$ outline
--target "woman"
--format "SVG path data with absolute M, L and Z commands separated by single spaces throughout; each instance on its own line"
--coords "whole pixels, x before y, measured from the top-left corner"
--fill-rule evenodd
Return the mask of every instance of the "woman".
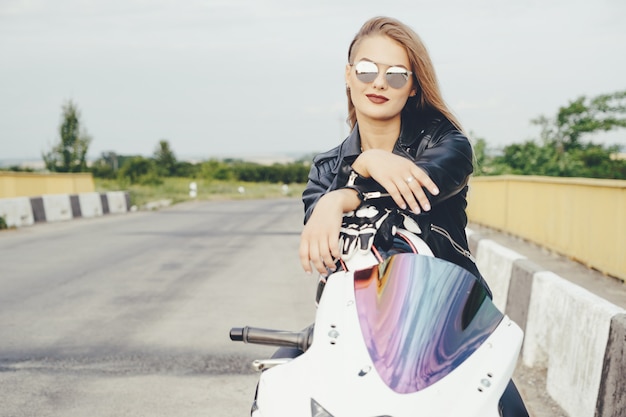
M 458 122 L 444 103 L 428 53 L 417 34 L 405 25 L 393 19 L 381 17 L 366 22 L 350 45 L 345 73 L 351 134 L 341 145 L 315 158 L 303 196 L 305 207 L 305 226 L 301 236 L 300 255 L 303 270 L 312 273 L 311 264 L 322 275 L 333 269 L 340 254 L 338 240 L 343 214 L 356 209 L 361 203 L 359 196 L 373 186 L 383 187 L 398 207 L 412 212 L 422 231 L 422 237 L 437 256 L 457 264 L 480 276 L 469 252 L 465 230 L 467 219 L 465 212 L 468 179 L 473 169 L 472 149 Z
M 465 230 L 467 224 L 466 207 L 467 184 L 473 169 L 473 156 L 471 146 L 459 123 L 445 104 L 438 86 L 434 69 L 425 47 L 415 32 L 397 20 L 378 16 L 365 23 L 350 45 L 345 73 L 351 134 L 340 146 L 315 157 L 303 198 L 305 209 L 305 226 L 302 233 L 299 253 L 304 270 L 311 274 L 311 263 L 322 276 L 334 269 L 340 254 L 338 238 L 344 214 L 356 209 L 362 204 L 364 193 L 378 187 L 389 194 L 399 209 L 410 210 L 421 231 L 421 236 L 436 256 L 460 265 L 479 277 L 488 290 L 469 252 Z M 515 386 L 511 380 L 500 402 L 504 416 L 529 416 Z

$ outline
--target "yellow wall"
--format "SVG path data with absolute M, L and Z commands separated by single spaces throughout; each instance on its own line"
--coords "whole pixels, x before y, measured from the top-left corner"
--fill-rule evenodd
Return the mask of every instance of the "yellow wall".
M 500 176 L 496 177 L 473 177 L 470 183 L 468 214 L 470 221 L 481 224 L 516 235 L 567 256 L 602 272 L 626 281 L 626 181 L 524 176 Z
M 80 173 L 70 174 L 52 173 L 48 174 L 15 172 L 4 172 L 0 171 L 0 198 L 26 197 L 39 196 L 45 194 L 73 194 L 91 192 L 95 192 L 95 185 L 91 173 Z

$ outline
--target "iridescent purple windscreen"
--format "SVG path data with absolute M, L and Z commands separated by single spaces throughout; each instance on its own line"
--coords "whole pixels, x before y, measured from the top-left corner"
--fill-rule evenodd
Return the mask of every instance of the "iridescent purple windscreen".
M 493 304 L 482 286 L 471 273 L 456 265 L 440 259 L 414 254 L 399 254 L 389 258 L 383 264 L 364 270 L 355 272 L 355 291 L 357 307 L 361 328 L 368 350 L 378 373 L 390 388 L 399 393 L 409 393 L 421 390 L 443 378 L 473 353 L 494 330 L 504 316 Z

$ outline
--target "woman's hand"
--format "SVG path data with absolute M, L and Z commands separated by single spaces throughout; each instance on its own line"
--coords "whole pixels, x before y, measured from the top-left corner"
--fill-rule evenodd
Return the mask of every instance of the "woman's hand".
M 342 222 L 343 214 L 357 208 L 360 202 L 354 190 L 346 189 L 340 189 L 329 192 L 320 198 L 302 232 L 299 253 L 302 266 L 307 273 L 312 273 L 311 263 L 320 274 L 327 274 L 329 269 L 334 271 L 336 259 L 340 257 L 339 245 L 338 241 Z
M 352 168 L 364 177 L 371 177 L 384 187 L 398 206 L 402 209 L 410 208 L 416 215 L 422 211 L 429 211 L 431 207 L 428 199 L 422 187 L 427 189 L 432 195 L 437 195 L 439 190 L 427 173 L 410 160 L 404 157 L 379 149 L 372 149 L 363 152 L 352 164 Z

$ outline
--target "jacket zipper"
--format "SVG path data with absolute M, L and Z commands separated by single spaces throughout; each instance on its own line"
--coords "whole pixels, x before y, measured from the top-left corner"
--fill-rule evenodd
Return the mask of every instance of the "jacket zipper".
M 453 240 L 449 233 L 443 228 L 439 226 L 431 225 L 430 229 L 435 232 L 443 236 L 448 239 L 454 249 L 461 254 L 469 259 L 474 263 L 477 263 L 471 252 L 463 248 L 463 247 Z

